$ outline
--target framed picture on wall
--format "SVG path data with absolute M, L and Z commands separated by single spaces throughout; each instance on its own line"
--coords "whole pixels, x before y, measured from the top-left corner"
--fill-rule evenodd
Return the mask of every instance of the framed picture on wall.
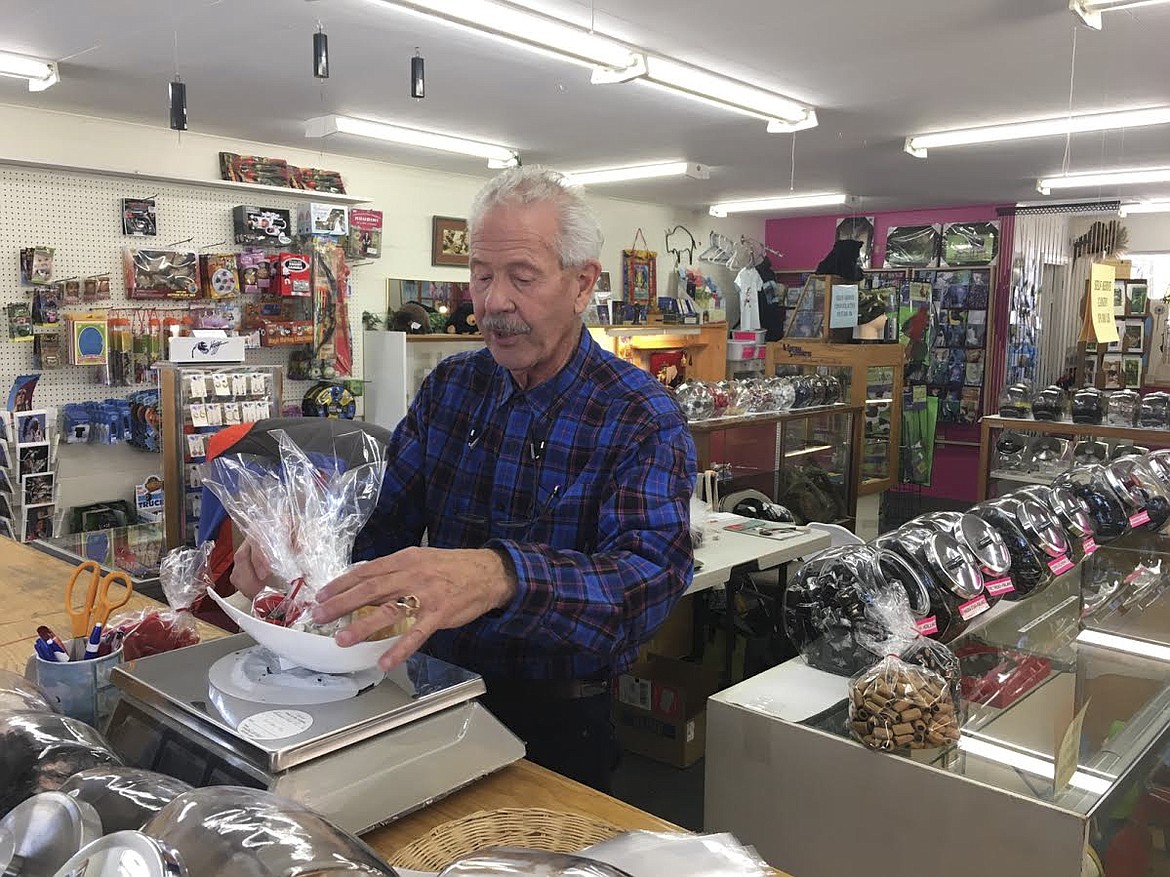
M 1122 389 L 1122 363 L 1120 354 L 1106 354 L 1102 363 L 1104 381 L 1103 386 L 1104 389 Z
M 601 271 L 594 288 L 594 292 L 607 295 L 612 293 L 612 289 L 610 272 L 606 271 Z
M 1126 285 L 1126 316 L 1144 317 L 1148 312 L 1148 286 L 1144 283 L 1136 283 L 1132 282 Z
M 1131 356 L 1124 356 L 1122 360 L 1122 373 L 1125 387 L 1131 389 L 1138 389 L 1142 386 L 1143 368 L 1143 361 L 1141 356 L 1137 355 Z
M 939 259 L 942 231 L 941 224 L 910 226 L 893 226 L 887 232 L 885 267 L 890 268 L 906 267 L 921 268 L 937 267 Z
M 469 242 L 467 220 L 459 218 L 434 216 L 432 230 L 432 265 L 439 266 L 465 267 L 469 265 Z

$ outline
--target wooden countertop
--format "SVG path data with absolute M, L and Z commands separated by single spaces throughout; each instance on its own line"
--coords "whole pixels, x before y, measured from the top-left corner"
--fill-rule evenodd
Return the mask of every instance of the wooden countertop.
M 391 859 L 397 850 L 441 824 L 480 811 L 507 808 L 528 807 L 583 814 L 628 830 L 680 831 L 678 826 L 547 770 L 524 759 L 414 813 L 365 835 L 363 839 L 382 855 Z M 74 566 L 23 544 L 0 537 L 0 599 L 5 610 L 0 616 L 0 667 L 22 674 L 39 624 L 46 624 L 62 636 L 67 636 L 68 620 L 63 604 L 64 590 Z M 136 594 L 124 611 L 159 606 L 155 601 Z M 223 630 L 200 623 L 201 636 L 210 639 L 223 635 Z

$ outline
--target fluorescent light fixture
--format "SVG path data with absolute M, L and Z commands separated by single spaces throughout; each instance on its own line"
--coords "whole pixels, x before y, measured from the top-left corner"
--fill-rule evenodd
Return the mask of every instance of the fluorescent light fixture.
M 1151 6 L 1166 5 L 1170 0 L 1070 0 L 1069 8 L 1081 18 L 1086 25 L 1098 30 L 1102 28 L 1102 13 L 1106 12 L 1132 9 Z
M 1055 764 L 1049 760 L 986 741 L 962 734 L 958 745 L 961 750 L 975 756 L 1051 780 L 1055 779 Z M 1096 795 L 1105 795 L 1112 786 L 1111 782 L 1103 777 L 1094 776 L 1078 770 L 1074 774 L 1070 782 L 1071 786 Z
M 50 61 L 8 52 L 0 52 L 0 76 L 27 79 L 30 92 L 42 92 L 60 81 L 57 63 Z
M 1165 662 L 1170 662 L 1170 647 L 1156 644 L 1123 636 L 1092 630 L 1082 630 L 1077 637 L 1077 642 L 1146 657 Z
M 1040 193 L 1046 195 L 1055 189 L 1066 189 L 1134 185 L 1170 182 L 1170 166 L 1161 168 L 1133 169 L 1110 171 L 1096 171 L 1055 176 L 1038 180 L 1037 188 Z
M 518 166 L 519 158 L 517 152 L 507 147 L 438 133 L 409 128 L 391 124 L 339 115 L 329 115 L 310 119 L 305 124 L 305 136 L 315 138 L 335 134 L 347 134 L 388 142 L 487 159 L 488 167 L 497 169 Z
M 817 126 L 816 113 L 812 108 L 768 90 L 665 57 L 647 55 L 645 61 L 645 80 L 692 97 L 714 103 L 724 108 L 767 120 L 769 133 L 789 132 Z
M 916 157 L 925 158 L 929 149 L 962 145 L 984 144 L 1087 132 L 1170 124 L 1170 106 L 1143 109 L 1061 117 L 938 132 L 907 137 L 904 151 Z
M 769 133 L 793 132 L 817 126 L 815 109 L 768 90 L 665 57 L 648 54 L 584 27 L 500 0 L 377 0 L 382 4 L 489 36 L 545 54 L 551 54 L 562 59 L 593 66 L 593 84 L 615 84 L 636 80 L 659 86 L 718 107 L 766 120 Z
M 853 199 L 847 194 L 832 193 L 834 194 L 822 194 L 774 197 L 723 202 L 712 205 L 709 209 L 710 216 L 725 217 L 731 213 L 780 211 L 849 204 Z
M 681 161 L 677 162 L 664 162 L 634 166 L 574 171 L 569 171 L 564 174 L 566 184 L 576 186 L 584 186 L 640 180 L 684 176 L 701 180 L 709 179 L 709 172 L 707 166 L 690 162 Z
M 1154 199 L 1148 201 L 1122 204 L 1118 212 L 1120 217 L 1125 217 L 1131 214 L 1151 214 L 1170 213 L 1170 199 Z
M 495 0 L 380 0 L 385 3 L 435 19 L 497 36 L 523 46 L 552 51 L 561 56 L 581 62 L 611 68 L 625 68 L 635 64 L 635 53 L 621 43 L 565 21 Z

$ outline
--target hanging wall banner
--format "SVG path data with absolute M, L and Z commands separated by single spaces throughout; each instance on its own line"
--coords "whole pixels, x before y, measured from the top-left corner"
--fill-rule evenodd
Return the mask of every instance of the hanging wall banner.
M 1090 292 L 1090 310 L 1095 338 L 1098 343 L 1110 343 L 1119 341 L 1114 311 L 1114 284 L 1116 270 L 1113 266 L 1095 262 L 1091 269 Z
M 831 289 L 830 328 L 850 328 L 858 325 L 859 290 L 858 285 L 838 285 L 834 284 Z

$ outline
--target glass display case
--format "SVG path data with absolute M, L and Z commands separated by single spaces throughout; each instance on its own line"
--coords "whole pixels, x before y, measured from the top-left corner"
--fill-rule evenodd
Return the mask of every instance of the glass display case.
M 164 515 L 167 548 L 173 548 L 194 543 L 197 535 L 202 493 L 199 468 L 206 460 L 208 438 L 223 428 L 279 416 L 283 389 L 282 367 L 241 364 L 180 366 L 160 363 L 159 374 L 162 408 Z
M 1170 600 L 1166 599 L 1170 576 L 1170 537 L 1142 531 L 1131 531 L 1115 541 L 1098 546 L 1094 554 L 1086 558 L 1080 566 L 1082 603 L 1081 615 L 1082 639 L 1122 649 L 1144 650 L 1170 658 Z
M 1022 603 L 1000 603 L 950 646 L 961 661 L 965 719 L 958 744 L 902 754 L 875 753 L 854 742 L 846 732 L 848 679 L 819 672 L 797 659 L 714 696 L 708 706 L 705 831 L 732 831 L 779 869 L 806 877 L 827 877 L 858 871 L 860 850 L 887 851 L 864 856 L 864 871 L 873 877 L 905 874 L 904 851 L 925 850 L 932 869 L 959 877 L 1006 874 L 1101 875 L 1136 877 L 1170 872 L 1170 855 L 1163 840 L 1170 817 L 1170 647 L 1158 657 L 1103 645 L 1081 630 L 1082 600 L 1081 575 L 1076 569 L 1058 578 L 1046 591 Z M 1125 635 L 1170 639 L 1170 620 L 1155 599 L 1132 602 Z
M 1119 448 L 1130 445 L 1148 449 L 1170 448 L 1170 432 L 1162 429 L 987 416 L 981 419 L 981 430 L 978 497 L 983 500 L 996 495 L 1000 482 L 1006 483 L 1005 491 L 1019 484 L 1049 484 L 1058 475 L 1080 462 L 1087 462 L 1090 455 L 1101 455 L 1100 462 L 1112 458 Z
M 719 492 L 723 497 L 742 489 L 756 489 L 791 510 L 802 520 L 841 524 L 852 529 L 856 522 L 857 486 L 860 467 L 862 407 L 842 403 L 779 413 L 726 417 L 689 423 L 697 449 L 700 470 L 714 469 L 720 476 Z
M 85 560 L 94 560 L 107 572 L 117 569 L 125 572 L 131 577 L 137 592 L 151 594 L 151 589 L 158 581 L 160 560 L 166 550 L 164 529 L 161 523 L 147 523 L 35 540 L 33 546 L 54 556 L 72 563 L 79 563 Z
M 891 489 L 897 480 L 902 420 L 902 400 L 904 348 L 898 344 L 812 344 L 797 346 L 789 342 L 775 342 L 768 345 L 768 375 L 794 375 L 818 373 L 835 376 L 842 384 L 844 401 L 863 408 L 862 452 L 859 473 L 858 493 L 863 496 Z

